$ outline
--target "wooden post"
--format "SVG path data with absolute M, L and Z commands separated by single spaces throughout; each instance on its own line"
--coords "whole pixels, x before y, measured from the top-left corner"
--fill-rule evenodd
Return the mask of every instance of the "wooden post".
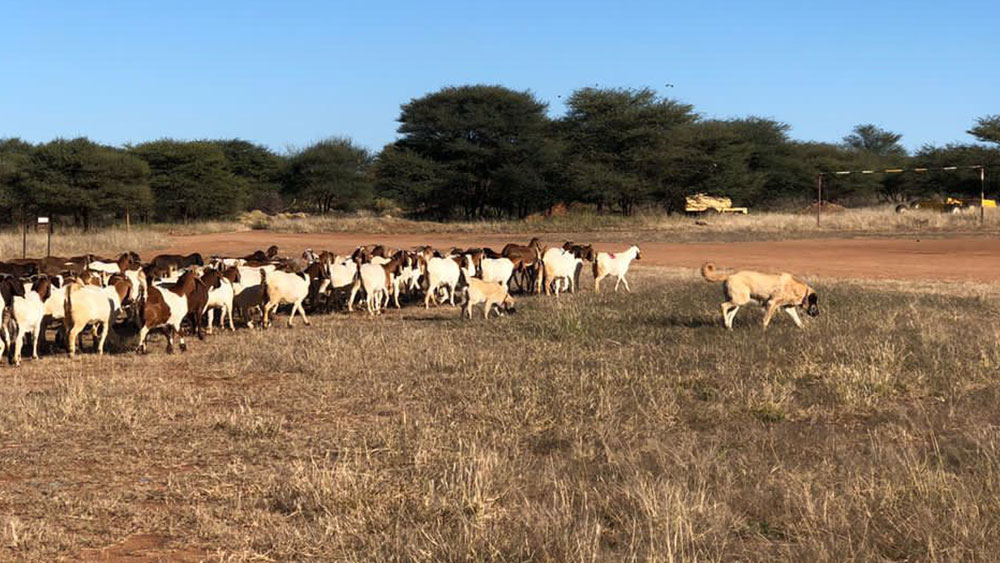
M 27 223 L 26 218 L 22 218 L 22 259 L 26 258 L 26 251 L 27 229 Z
M 817 177 L 817 201 L 816 218 L 816 222 L 817 226 L 820 226 L 821 218 L 822 196 L 822 186 L 823 174 L 819 173 Z
M 130 216 L 129 209 L 126 205 L 125 212 L 125 220 L 126 232 L 130 232 Z
M 980 215 L 981 223 L 982 227 L 985 223 L 985 166 L 980 166 L 981 196 L 980 208 L 981 212 Z
M 52 229 L 53 227 L 50 218 L 50 222 L 46 224 L 47 232 L 47 250 L 46 257 L 51 257 L 51 249 Z

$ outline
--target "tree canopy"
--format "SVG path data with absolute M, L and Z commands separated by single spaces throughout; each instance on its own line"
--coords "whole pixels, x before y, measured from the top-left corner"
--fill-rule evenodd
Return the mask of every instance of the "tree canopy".
M 756 209 L 799 208 L 814 197 L 817 173 L 844 170 L 958 166 L 957 171 L 883 175 L 875 174 L 825 175 L 824 194 L 828 200 L 850 205 L 940 195 L 972 196 L 981 189 L 977 172 L 962 172 L 976 165 L 985 165 L 987 194 L 1000 192 L 1000 114 L 980 116 L 968 131 L 979 143 L 924 146 L 910 155 L 902 144 L 902 134 L 868 123 L 853 125 L 839 143 L 792 141 L 789 125 L 767 117 L 705 118 L 692 105 L 659 95 L 650 88 L 579 88 L 566 97 L 565 112 L 555 117 L 532 92 L 482 84 L 446 87 L 401 104 L 397 140 L 375 152 L 344 137 L 330 137 L 286 154 L 244 139 L 162 140 L 115 148 L 85 138 L 57 139 L 36 145 L 16 138 L 0 139 L 0 222 L 16 221 L 45 213 L 85 227 L 119 220 L 126 213 L 139 220 L 181 221 L 232 217 L 248 209 L 324 213 L 364 211 L 403 213 L 415 218 L 466 219 L 519 218 L 548 210 L 556 203 L 584 205 L 599 212 L 629 214 L 642 207 L 682 211 L 685 196 L 700 192 L 727 197 Z
M 555 146 L 549 134 L 550 122 L 545 113 L 547 107 L 528 92 L 519 92 L 498 86 L 477 85 L 446 88 L 403 105 L 398 132 L 403 136 L 394 145 L 387 159 L 382 159 L 377 174 L 382 190 L 395 190 L 427 214 L 447 219 L 456 209 L 466 218 L 481 218 L 495 216 L 521 216 L 545 206 L 549 199 L 544 178 L 552 172 L 555 159 Z M 414 182 L 421 174 L 421 170 L 434 170 L 435 180 L 431 182 Z
M 225 153 L 217 144 L 205 141 L 187 142 L 165 139 L 141 144 L 131 148 L 129 152 L 147 162 L 151 171 L 150 183 L 155 199 L 156 218 L 163 220 L 185 220 L 214 218 L 231 216 L 243 208 L 247 193 L 247 181 L 235 175 L 229 168 Z
M 985 142 L 1000 144 L 1000 114 L 995 115 L 990 115 L 978 118 L 974 127 L 966 132 L 974 136 L 979 140 Z
M 334 210 L 353 210 L 370 204 L 373 191 L 370 169 L 374 157 L 366 150 L 353 144 L 350 140 L 342 138 L 332 138 L 317 143 L 291 156 L 288 163 L 283 190 L 293 207 L 300 207 L 326 214 Z

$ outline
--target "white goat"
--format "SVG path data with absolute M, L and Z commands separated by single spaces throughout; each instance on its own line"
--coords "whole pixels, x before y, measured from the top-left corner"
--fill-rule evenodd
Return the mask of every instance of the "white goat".
M 21 352 L 25 336 L 30 332 L 33 336 L 32 359 L 38 359 L 38 343 L 42 336 L 41 327 L 44 316 L 44 302 L 49 296 L 51 282 L 47 279 L 43 278 L 33 284 L 31 288 L 25 291 L 24 297 L 15 296 L 13 300 L 12 314 L 17 326 L 17 330 L 14 341 L 14 365 L 21 365 Z
M 128 269 L 123 272 L 126 277 L 131 281 L 133 290 L 134 299 L 137 301 L 142 300 L 145 296 L 147 288 L 147 279 L 144 271 L 140 269 Z
M 353 285 L 358 273 L 358 264 L 349 258 L 344 258 L 337 256 L 334 261 L 327 265 L 328 280 L 324 280 L 324 283 L 320 287 L 318 293 L 324 293 L 329 289 L 330 291 L 348 287 L 352 287 L 352 292 L 347 304 L 349 311 L 353 311 L 353 304 L 354 298 L 357 292 L 353 290 Z
M 458 263 L 451 258 L 444 258 L 432 257 L 426 261 L 425 267 L 428 286 L 426 289 L 425 302 L 425 308 L 429 308 L 431 299 L 437 303 L 437 295 L 438 289 L 448 291 L 450 304 L 454 306 L 454 296 L 455 288 L 459 282 L 460 270 Z
M 305 325 L 309 325 L 302 303 L 308 297 L 310 285 L 310 278 L 308 274 L 291 273 L 276 270 L 268 273 L 262 272 L 262 283 L 264 284 L 267 297 L 267 302 L 264 308 L 262 326 L 269 326 L 269 316 L 282 304 L 292 304 L 292 309 L 287 322 L 289 327 L 293 326 L 293 319 L 297 310 L 302 317 Z
M 70 358 L 76 357 L 76 343 L 80 334 L 90 322 L 100 326 L 99 340 L 97 344 L 98 355 L 103 355 L 104 345 L 108 332 L 124 302 L 129 296 L 132 290 L 131 282 L 126 278 L 119 278 L 121 283 L 114 283 L 107 287 L 101 287 L 70 283 L 65 287 L 64 320 L 66 328 L 69 353 Z
M 633 245 L 628 249 L 623 252 L 615 253 L 598 252 L 597 257 L 593 265 L 593 271 L 595 279 L 595 292 L 599 291 L 599 285 L 601 280 L 609 276 L 617 276 L 616 284 L 614 288 L 616 292 L 620 283 L 624 283 L 626 290 L 630 292 L 630 288 L 625 276 L 633 259 L 641 259 L 641 252 L 638 246 Z
M 254 267 L 242 266 L 238 267 L 241 284 L 245 287 L 247 287 L 261 284 L 263 279 L 263 272 L 269 273 L 276 271 L 276 265 L 269 265 Z
M 514 265 L 512 261 L 506 258 L 483 258 L 481 262 L 481 272 L 482 270 L 481 280 L 489 282 L 498 282 L 502 284 L 505 289 L 509 289 L 509 281 L 513 275 L 514 269 Z
M 563 284 L 572 292 L 573 284 L 577 267 L 582 263 L 581 259 L 575 257 L 572 253 L 556 247 L 547 250 L 543 256 L 543 263 L 546 295 L 550 294 L 553 286 L 557 297 Z
M 253 323 L 251 316 L 253 309 L 258 309 L 263 314 L 263 308 L 267 298 L 263 281 L 263 272 L 272 272 L 277 268 L 273 264 L 257 267 L 238 266 L 240 282 L 233 284 L 234 299 L 233 306 L 235 311 L 239 311 L 246 320 L 248 327 L 253 328 Z M 243 292 L 249 292 L 245 296 Z
M 381 308 L 383 296 L 387 295 L 388 275 L 383 265 L 372 263 L 361 264 L 359 272 L 359 279 L 352 288 L 351 299 L 352 302 L 359 288 L 363 288 L 366 296 L 366 306 L 369 314 L 377 314 Z
M 206 332 L 210 335 L 213 331 L 213 325 L 215 308 L 220 310 L 220 326 L 224 326 L 228 314 L 228 322 L 230 330 L 235 330 L 233 322 L 233 312 L 235 292 L 233 283 L 228 279 L 224 277 L 220 277 L 218 281 L 218 286 L 208 288 L 208 296 L 206 308 L 208 319 Z

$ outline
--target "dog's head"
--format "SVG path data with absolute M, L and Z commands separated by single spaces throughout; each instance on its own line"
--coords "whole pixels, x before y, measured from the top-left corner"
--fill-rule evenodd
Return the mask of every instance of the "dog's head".
M 505 298 L 502 304 L 502 308 L 505 313 L 513 314 L 517 312 L 513 300 L 508 293 Z
M 802 306 L 809 316 L 816 317 L 819 315 L 818 300 L 818 296 L 814 291 L 810 290 L 803 299 Z

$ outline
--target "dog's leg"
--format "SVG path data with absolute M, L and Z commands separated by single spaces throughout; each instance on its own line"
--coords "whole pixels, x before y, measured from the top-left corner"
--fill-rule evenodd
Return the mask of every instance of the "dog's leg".
M 799 316 L 795 307 L 793 306 L 784 308 L 785 312 L 790 316 L 798 328 L 803 328 L 803 324 Z
M 779 307 L 773 303 L 768 303 L 766 309 L 765 315 L 763 321 L 763 329 L 766 330 L 773 316 Z
M 732 323 L 740 307 L 740 306 L 730 302 L 724 302 L 721 306 L 725 328 L 732 330 Z

